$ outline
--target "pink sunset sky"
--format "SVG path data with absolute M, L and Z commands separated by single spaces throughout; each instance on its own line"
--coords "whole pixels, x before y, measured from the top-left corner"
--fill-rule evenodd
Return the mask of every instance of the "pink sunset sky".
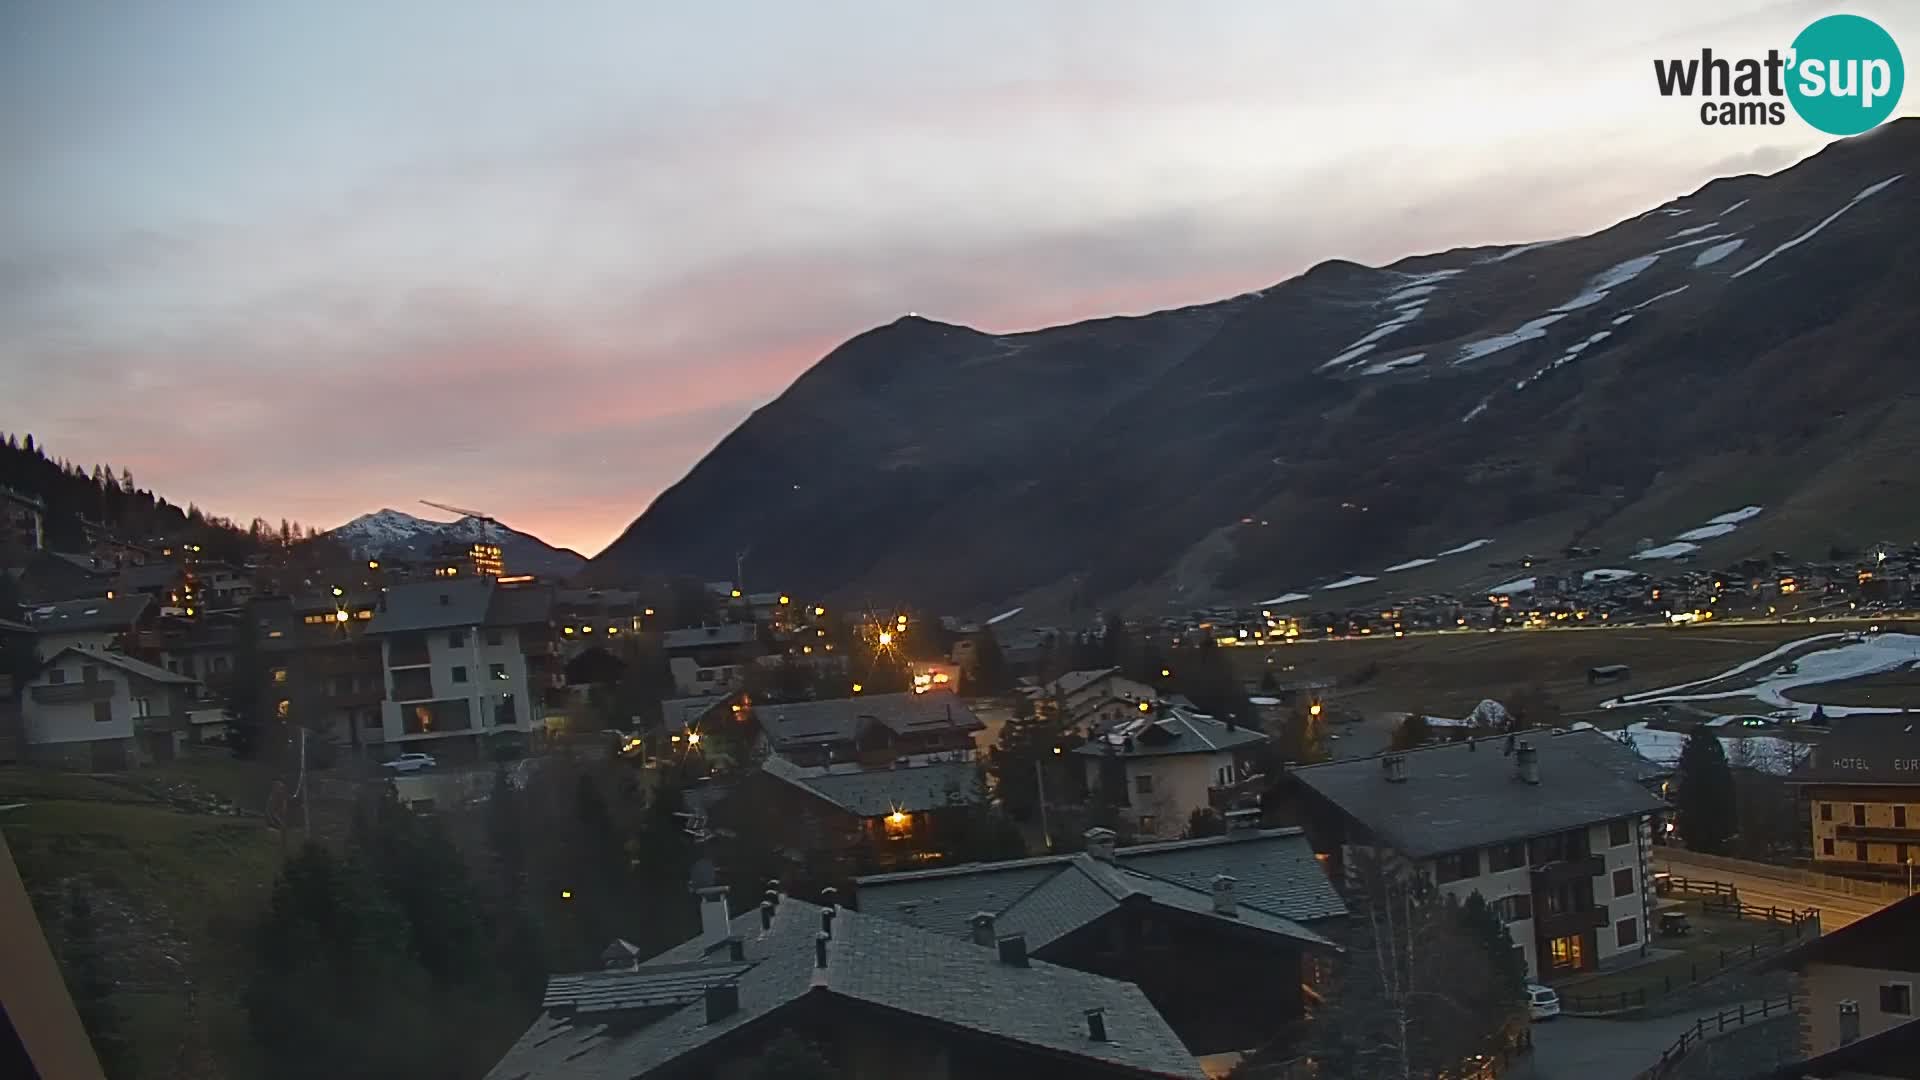
M 551 542 L 594 554 L 723 436 L 840 341 L 909 311 L 998 332 L 1203 301 L 1266 286 L 1334 256 L 1375 264 L 1451 246 L 1536 240 L 1595 230 L 1726 174 L 1783 168 L 1828 141 L 1796 118 L 1776 128 L 1703 128 L 1692 104 L 1657 96 L 1652 58 L 1784 48 L 1824 4 L 1623 0 L 1600 8 L 1531 2 L 1241 3 L 711 4 L 150 0 L 132 3 L 7 5 L 0 27 L 0 429 L 32 433 L 57 456 L 131 467 L 144 487 L 223 515 L 334 525 L 383 505 L 437 517 L 418 498 L 479 508 Z M 1920 41 L 1912 6 L 1871 2 L 1846 9 L 1878 19 L 1900 42 Z

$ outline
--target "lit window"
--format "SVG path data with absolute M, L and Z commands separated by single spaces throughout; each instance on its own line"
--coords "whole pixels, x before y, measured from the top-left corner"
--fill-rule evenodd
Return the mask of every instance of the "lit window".
M 900 838 L 910 835 L 912 830 L 912 816 L 899 810 L 895 810 L 884 818 L 887 835 L 891 838 Z
M 276 684 L 285 684 L 288 680 L 288 671 L 284 668 L 275 668 L 272 672 L 272 681 Z
M 283 719 L 288 717 L 290 713 L 290 701 L 286 699 L 281 699 L 276 704 L 276 716 Z

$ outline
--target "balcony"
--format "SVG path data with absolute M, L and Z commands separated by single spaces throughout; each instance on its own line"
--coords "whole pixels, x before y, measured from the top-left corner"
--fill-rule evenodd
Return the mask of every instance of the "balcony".
M 1587 855 L 1534 866 L 1531 870 L 1531 878 L 1535 890 L 1563 883 L 1598 877 L 1605 872 L 1605 861 L 1600 855 Z
M 58 684 L 31 687 L 31 697 L 37 703 L 47 705 L 84 703 L 109 700 L 114 696 L 116 684 L 110 680 L 98 680 L 89 682 Z
M 1860 826 L 1849 824 L 1839 824 L 1834 831 L 1839 839 L 1855 841 L 1875 841 L 1905 843 L 1920 843 L 1920 828 L 1884 826 Z
M 1534 926 L 1536 937 L 1548 939 L 1563 937 L 1603 928 L 1608 924 L 1608 910 L 1603 906 L 1549 914 L 1539 913 L 1537 904 Z

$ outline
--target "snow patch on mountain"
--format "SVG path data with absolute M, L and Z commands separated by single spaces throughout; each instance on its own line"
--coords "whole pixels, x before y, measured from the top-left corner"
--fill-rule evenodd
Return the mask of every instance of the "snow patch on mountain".
M 1689 530 L 1678 535 L 1676 539 L 1683 541 L 1699 541 L 1716 538 L 1732 533 L 1738 527 L 1733 523 L 1715 523 Z
M 1672 559 L 1689 554 L 1700 549 L 1698 544 L 1686 542 L 1675 542 L 1645 549 L 1635 554 L 1633 558 L 1637 560 Z
M 1323 591 L 1336 590 L 1373 582 L 1379 579 L 1364 575 L 1353 575 L 1322 587 Z
M 1763 507 L 1755 505 L 1749 505 L 1737 510 L 1717 515 L 1709 519 L 1709 524 L 1736 524 L 1746 521 L 1762 512 Z
M 1537 577 L 1525 577 L 1493 586 L 1488 590 L 1492 594 L 1509 594 L 1531 592 L 1537 587 Z
M 1370 376 L 1384 374 L 1396 369 L 1414 365 L 1420 363 L 1425 357 L 1426 353 L 1416 353 L 1387 361 L 1377 362 L 1361 370 L 1361 374 Z
M 1386 567 L 1383 571 L 1388 573 L 1408 570 L 1432 564 L 1438 560 L 1434 558 L 1416 558 Z
M 1761 267 L 1778 255 L 1809 240 L 1856 205 L 1903 178 L 1904 174 L 1899 174 L 1864 188 L 1847 203 L 1807 231 L 1779 245 L 1757 260 L 1731 275 L 1736 279 Z
M 1703 250 L 1694 259 L 1692 266 L 1697 269 L 1712 265 L 1728 257 L 1738 250 L 1746 242 L 1741 238 L 1736 238 Z
M 1582 576 L 1583 582 L 1590 583 L 1613 582 L 1631 578 L 1637 576 L 1637 572 L 1621 569 L 1601 568 L 1586 571 Z
M 1442 557 L 1466 553 L 1491 544 L 1494 541 L 1490 538 L 1480 538 L 1437 553 L 1438 557 Z
M 528 534 L 471 516 L 449 522 L 426 519 L 388 508 L 358 517 L 326 534 L 347 546 L 358 558 L 377 558 L 382 556 L 424 558 L 443 544 L 462 545 L 485 539 L 502 547 L 502 560 L 510 572 L 523 572 L 562 577 L 578 572 L 587 562 L 584 557 L 570 550 L 556 548 Z

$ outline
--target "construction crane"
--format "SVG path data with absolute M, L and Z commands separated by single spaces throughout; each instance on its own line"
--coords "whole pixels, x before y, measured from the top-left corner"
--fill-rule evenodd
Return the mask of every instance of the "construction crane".
M 493 527 L 497 524 L 496 519 L 482 512 L 424 499 L 419 499 L 423 505 L 477 520 L 480 524 L 482 542 L 490 546 L 497 546 Z M 494 576 L 498 576 L 502 569 L 496 560 L 494 568 Z

